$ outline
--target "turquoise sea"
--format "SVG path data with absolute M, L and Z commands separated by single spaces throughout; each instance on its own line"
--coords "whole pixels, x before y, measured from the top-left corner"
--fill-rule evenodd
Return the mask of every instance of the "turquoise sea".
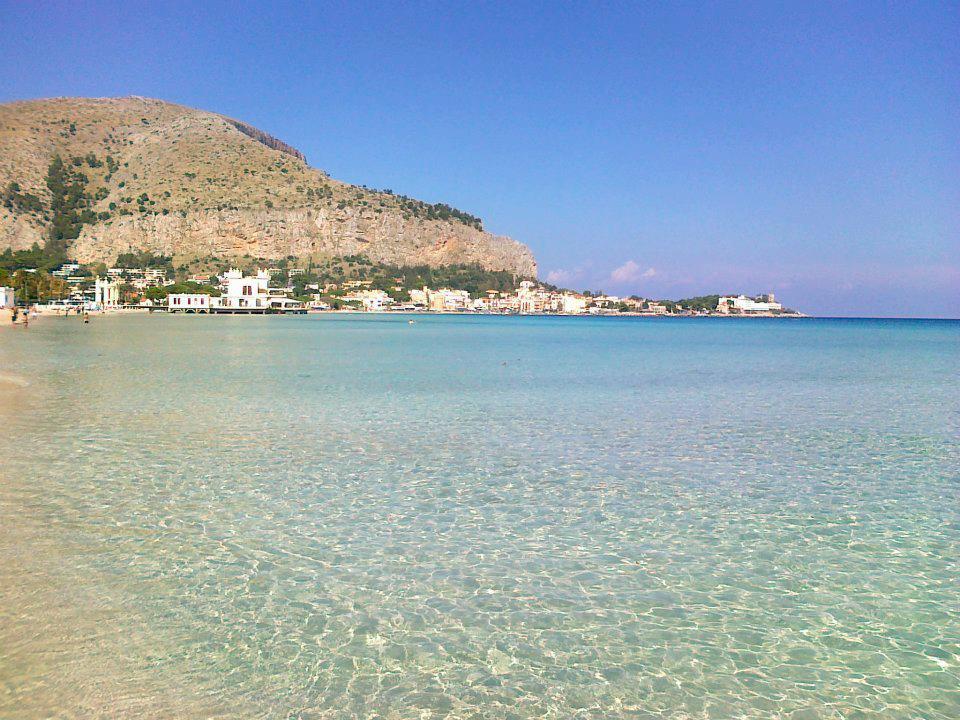
M 412 326 L 401 316 L 222 317 L 143 315 L 38 320 L 23 328 L 0 328 L 0 718 L 49 718 L 938 718 L 960 718 L 960 321 L 583 318 L 420 316 Z

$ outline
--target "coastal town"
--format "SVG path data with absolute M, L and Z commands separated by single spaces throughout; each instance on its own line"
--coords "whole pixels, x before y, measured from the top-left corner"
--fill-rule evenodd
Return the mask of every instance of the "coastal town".
M 46 291 L 35 289 L 31 303 L 29 279 L 36 289 L 44 284 L 34 270 L 22 269 L 10 277 L 11 284 L 0 288 L 0 307 L 21 316 L 141 311 L 201 314 L 300 314 L 318 312 L 389 312 L 472 313 L 510 315 L 583 315 L 796 317 L 800 314 L 784 308 L 771 293 L 757 296 L 733 295 L 706 296 L 685 301 L 655 300 L 634 295 L 629 297 L 565 290 L 523 279 L 513 289 L 493 289 L 474 293 L 458 287 L 404 287 L 403 278 L 394 278 L 394 286 L 359 277 L 335 282 L 301 282 L 311 277 L 307 268 L 289 267 L 262 267 L 246 272 L 233 267 L 218 274 L 194 273 L 179 281 L 160 267 L 112 267 L 92 277 L 76 263 L 66 263 L 48 274 Z

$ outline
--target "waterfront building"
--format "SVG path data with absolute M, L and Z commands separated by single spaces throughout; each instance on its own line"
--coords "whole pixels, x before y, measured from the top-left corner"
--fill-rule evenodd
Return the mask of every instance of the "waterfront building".
M 538 288 L 532 281 L 522 281 L 517 291 L 517 309 L 521 314 L 538 313 L 544 312 L 547 308 L 548 297 L 547 293 Z
M 241 271 L 236 269 L 230 269 L 220 277 L 220 287 L 222 295 L 214 300 L 213 306 L 217 308 L 246 310 L 253 309 L 265 309 L 270 306 L 270 297 L 269 286 L 270 276 L 267 271 L 259 270 L 255 276 L 245 277 Z
M 365 311 L 382 311 L 386 309 L 395 302 L 385 291 L 374 289 L 366 289 L 364 290 L 357 290 L 343 296 L 343 300 L 349 302 L 359 302 Z
M 5 286 L 0 286 L 0 308 L 11 308 L 15 306 L 15 300 L 16 294 L 14 288 Z
M 744 295 L 720 297 L 718 301 L 717 312 L 723 314 L 758 314 L 779 313 L 783 311 L 782 305 L 775 301 L 775 296 L 771 293 L 753 298 L 748 297 Z
M 210 312 L 211 306 L 211 298 L 209 295 L 196 293 L 179 293 L 167 295 L 167 306 L 169 311 L 174 312 Z
M 284 312 L 297 311 L 304 311 L 304 304 L 300 301 L 285 295 L 271 294 L 268 301 L 268 309 Z
M 587 300 L 582 296 L 567 293 L 560 296 L 560 303 L 559 312 L 566 314 L 582 314 L 586 312 L 587 308 Z
M 434 291 L 424 288 L 428 298 L 428 308 L 433 311 L 444 312 L 450 312 L 466 310 L 470 308 L 470 295 L 467 291 L 444 288 Z
M 410 302 L 414 306 L 436 312 L 452 312 L 469 310 L 474 308 L 469 292 L 462 290 L 456 290 L 449 288 L 433 290 L 425 286 L 421 290 L 415 289 L 409 290 Z
M 409 291 L 410 301 L 412 305 L 422 308 L 426 308 L 428 305 L 428 301 L 427 288 L 421 289 L 412 289 Z
M 593 298 L 593 304 L 598 308 L 607 309 L 620 304 L 621 298 L 617 296 L 598 295 Z
M 96 277 L 95 281 L 94 296 L 94 304 L 97 309 L 103 310 L 119 306 L 119 283 L 116 279 L 112 279 Z
M 192 312 L 237 313 L 252 313 L 304 311 L 303 303 L 288 296 L 285 288 L 269 288 L 270 277 L 268 271 L 260 270 L 253 276 L 244 276 L 240 270 L 231 269 L 219 277 L 220 296 L 210 296 L 199 293 L 178 293 L 169 295 L 167 299 L 167 308 L 171 311 Z

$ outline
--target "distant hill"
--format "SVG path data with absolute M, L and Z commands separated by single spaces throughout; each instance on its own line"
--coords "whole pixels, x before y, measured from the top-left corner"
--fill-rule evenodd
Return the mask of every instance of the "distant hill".
M 484 232 L 479 218 L 453 208 L 343 183 L 310 166 L 301 152 L 260 130 L 238 120 L 153 99 L 128 97 L 115 99 L 61 98 L 0 104 L 0 248 L 22 249 L 52 241 L 66 245 L 71 256 L 83 262 L 113 262 L 120 253 L 144 251 L 175 257 L 179 263 L 205 257 L 318 258 L 359 254 L 381 263 L 438 267 L 451 264 L 476 264 L 488 270 L 506 270 L 524 277 L 536 276 L 536 264 L 530 249 L 514 240 Z

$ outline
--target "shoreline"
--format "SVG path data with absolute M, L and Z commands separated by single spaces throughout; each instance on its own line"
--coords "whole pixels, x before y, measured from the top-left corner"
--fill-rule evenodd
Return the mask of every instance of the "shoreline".
M 251 314 L 261 316 L 278 316 L 289 314 L 316 316 L 338 316 L 342 315 L 371 316 L 431 317 L 444 316 L 525 318 L 637 318 L 660 319 L 735 319 L 822 320 L 919 320 L 957 322 L 960 318 L 855 316 L 810 315 L 801 313 L 793 314 L 750 314 L 746 315 L 728 314 L 655 314 L 628 312 L 619 313 L 575 314 L 549 313 L 512 313 L 433 311 L 389 311 L 379 310 L 367 311 L 356 309 L 309 310 L 305 313 L 269 313 Z M 172 313 L 166 308 L 134 307 L 109 308 L 104 310 L 88 311 L 90 317 L 137 315 L 151 314 L 244 315 L 240 313 L 187 313 L 176 311 Z M 42 318 L 59 317 L 75 318 L 80 316 L 74 313 L 67 315 L 62 309 L 34 306 L 31 310 L 31 319 L 35 321 Z M 20 325 L 11 321 L 12 312 L 7 308 L 0 308 L 0 328 Z
M 242 313 L 170 310 L 166 307 L 153 308 L 136 306 L 86 311 L 90 317 L 109 315 L 149 314 L 234 315 L 365 315 L 390 316 L 476 316 L 499 317 L 568 317 L 572 318 L 623 317 L 634 317 L 659 319 L 682 318 L 736 318 L 799 319 L 815 317 L 800 313 L 782 314 L 761 313 L 747 314 L 690 314 L 686 313 L 662 314 L 635 312 L 599 313 L 518 313 L 442 311 L 434 310 L 371 310 L 349 309 L 328 310 L 308 309 L 304 312 L 294 313 L 290 312 Z M 78 313 L 67 313 L 61 308 L 34 306 L 31 310 L 31 317 L 76 317 Z M 9 325 L 9 310 L 6 319 Z

